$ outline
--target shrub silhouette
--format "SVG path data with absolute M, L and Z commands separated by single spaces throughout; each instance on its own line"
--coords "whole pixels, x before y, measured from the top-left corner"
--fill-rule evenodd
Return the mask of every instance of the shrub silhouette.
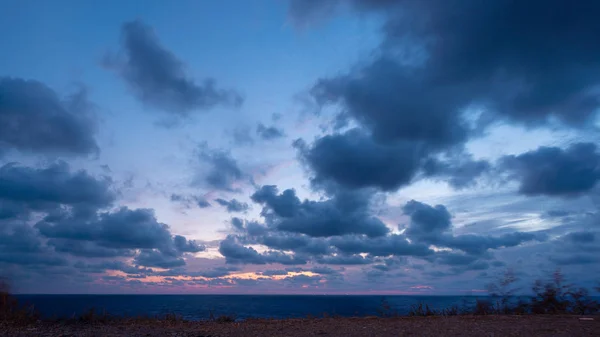
M 515 273 L 512 269 L 507 269 L 496 283 L 491 283 L 487 285 L 487 289 L 490 296 L 496 299 L 494 306 L 493 304 L 487 303 L 492 307 L 485 309 L 497 314 L 509 314 L 514 313 L 516 309 L 519 305 L 512 303 L 516 293 L 519 289 L 513 285 L 519 280 Z
M 551 280 L 545 283 L 540 280 L 535 281 L 532 289 L 534 293 L 531 303 L 531 311 L 535 314 L 558 314 L 567 313 L 571 304 L 569 301 L 569 290 L 570 286 L 564 284 L 564 276 L 560 270 L 556 270 L 553 274 Z
M 584 288 L 577 288 L 568 292 L 569 297 L 571 298 L 570 309 L 573 313 L 583 315 L 593 313 L 598 310 L 598 303 L 592 299 L 589 295 L 589 291 Z
M 33 306 L 25 307 L 27 306 L 20 306 L 16 298 L 10 295 L 10 287 L 6 279 L 0 278 L 0 321 L 9 321 L 15 323 L 22 323 L 24 324 L 36 321 L 39 317 L 38 313 Z

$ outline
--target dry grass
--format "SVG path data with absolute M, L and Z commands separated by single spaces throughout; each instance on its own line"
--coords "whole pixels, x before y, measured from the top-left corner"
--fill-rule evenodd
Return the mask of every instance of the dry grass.
M 0 336 L 127 336 L 210 336 L 214 337 L 223 336 L 376 336 L 600 336 L 600 318 L 596 316 L 594 321 L 580 321 L 576 316 L 551 315 L 533 315 L 521 316 L 505 315 L 497 316 L 493 315 L 483 316 L 464 315 L 448 317 L 434 316 L 427 317 L 363 318 L 335 318 L 274 320 L 256 319 L 226 324 L 208 321 L 171 323 L 162 321 L 116 321 L 109 323 L 89 324 L 85 323 L 69 324 L 42 322 L 18 327 L 0 324 Z

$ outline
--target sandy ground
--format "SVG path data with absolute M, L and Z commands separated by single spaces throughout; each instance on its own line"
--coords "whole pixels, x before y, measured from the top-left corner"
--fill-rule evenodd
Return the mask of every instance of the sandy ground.
M 452 317 L 354 318 L 295 319 L 279 320 L 252 320 L 236 323 L 198 322 L 187 322 L 171 323 L 158 321 L 140 322 L 86 323 L 40 323 L 24 326 L 17 326 L 0 323 L 0 336 L 160 336 L 191 336 L 195 337 L 240 336 L 496 336 L 600 336 L 600 317 L 596 316 L 593 321 L 581 321 L 578 316 L 459 316 Z

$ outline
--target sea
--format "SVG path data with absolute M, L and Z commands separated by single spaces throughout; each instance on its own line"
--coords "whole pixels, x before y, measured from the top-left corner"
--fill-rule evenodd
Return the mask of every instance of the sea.
M 253 318 L 272 318 L 277 319 L 334 316 L 354 317 L 359 316 L 371 316 L 394 313 L 400 315 L 408 315 L 411 307 L 420 303 L 425 304 L 434 309 L 443 309 L 451 307 L 468 308 L 473 306 L 479 297 L 475 296 L 404 296 L 342 295 L 17 295 L 19 302 L 35 308 L 45 318 L 69 318 L 88 312 L 92 309 L 99 314 L 105 313 L 116 316 L 163 316 L 167 314 L 176 314 L 188 320 L 204 320 L 223 315 L 233 316 L 238 320 Z

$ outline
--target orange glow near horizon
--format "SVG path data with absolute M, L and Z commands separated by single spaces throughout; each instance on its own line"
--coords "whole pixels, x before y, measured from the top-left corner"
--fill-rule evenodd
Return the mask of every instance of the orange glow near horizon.
M 308 271 L 296 272 L 289 272 L 284 275 L 278 275 L 268 276 L 259 274 L 256 272 L 252 272 L 234 273 L 221 277 L 210 278 L 198 276 L 193 277 L 184 275 L 170 276 L 147 276 L 143 278 L 133 278 L 123 271 L 115 270 L 107 270 L 105 275 L 112 276 L 116 276 L 124 278 L 126 280 L 138 280 L 142 282 L 169 283 L 169 279 L 185 281 L 194 281 L 199 280 L 208 281 L 216 279 L 230 279 L 257 280 L 261 279 L 282 280 L 291 277 L 303 275 L 311 277 L 320 275 L 320 274 Z M 159 269 L 155 267 L 154 271 L 159 271 Z

